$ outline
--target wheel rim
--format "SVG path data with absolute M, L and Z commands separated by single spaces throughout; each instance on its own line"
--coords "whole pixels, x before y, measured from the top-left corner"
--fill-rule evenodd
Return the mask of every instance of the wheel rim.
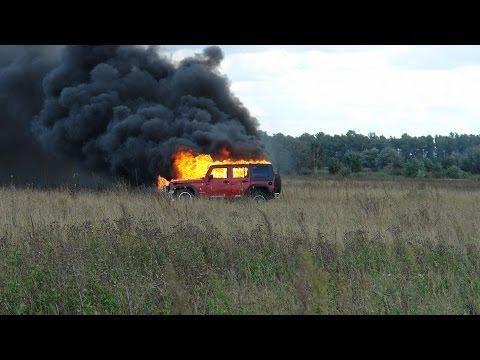
M 180 199 L 192 199 L 193 197 L 191 193 L 187 191 L 184 191 L 182 192 L 178 195 L 179 200 Z
M 266 201 L 265 197 L 264 196 L 260 194 L 257 194 L 252 198 L 256 201 Z

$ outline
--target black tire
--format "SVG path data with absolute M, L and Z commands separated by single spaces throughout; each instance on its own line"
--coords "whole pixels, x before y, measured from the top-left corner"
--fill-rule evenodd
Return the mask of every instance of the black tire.
M 176 198 L 184 200 L 185 199 L 189 200 L 193 199 L 195 195 L 194 194 L 190 189 L 178 189 L 176 190 L 175 190 L 174 194 Z
M 261 190 L 256 190 L 252 191 L 251 195 L 250 195 L 252 199 L 258 202 L 265 202 L 270 199 L 269 198 L 268 194 L 265 191 Z
M 282 184 L 281 179 L 281 178 L 280 174 L 276 173 L 274 177 L 274 192 L 277 193 L 281 193 Z

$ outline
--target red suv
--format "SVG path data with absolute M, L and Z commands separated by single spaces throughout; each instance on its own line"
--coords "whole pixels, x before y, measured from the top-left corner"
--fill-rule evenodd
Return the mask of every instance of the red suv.
M 267 200 L 279 197 L 281 190 L 281 179 L 279 174 L 274 174 L 273 168 L 271 164 L 223 164 L 210 166 L 204 178 L 191 180 L 172 180 L 166 188 L 169 194 L 173 195 L 179 198 L 192 198 L 196 196 L 212 198 L 237 198 L 246 196 L 251 197 L 256 200 Z

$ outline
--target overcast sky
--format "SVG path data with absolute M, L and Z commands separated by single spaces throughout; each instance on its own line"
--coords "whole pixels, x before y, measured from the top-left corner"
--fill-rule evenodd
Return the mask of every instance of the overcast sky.
M 259 121 L 261 129 L 271 134 L 280 132 L 296 136 L 306 132 L 314 134 L 321 131 L 330 134 L 342 134 L 350 130 L 365 134 L 374 131 L 377 135 L 400 136 L 405 132 L 411 135 L 447 135 L 451 132 L 480 134 L 480 46 L 224 46 L 220 45 L 226 56 L 220 69 L 230 79 L 233 92 Z M 165 46 L 164 51 L 170 52 L 175 60 L 201 51 L 205 46 Z

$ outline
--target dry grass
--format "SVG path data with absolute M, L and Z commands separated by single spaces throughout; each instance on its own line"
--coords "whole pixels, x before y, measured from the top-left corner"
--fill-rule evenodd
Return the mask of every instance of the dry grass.
M 479 238 L 480 216 L 480 183 L 467 181 L 361 180 L 293 178 L 284 180 L 282 199 L 263 204 L 248 201 L 196 200 L 192 202 L 171 201 L 165 197 L 118 188 L 108 192 L 99 192 L 0 188 L 0 314 L 179 314 L 290 314 L 294 313 L 355 314 L 453 313 L 476 314 L 480 312 L 480 253 Z

